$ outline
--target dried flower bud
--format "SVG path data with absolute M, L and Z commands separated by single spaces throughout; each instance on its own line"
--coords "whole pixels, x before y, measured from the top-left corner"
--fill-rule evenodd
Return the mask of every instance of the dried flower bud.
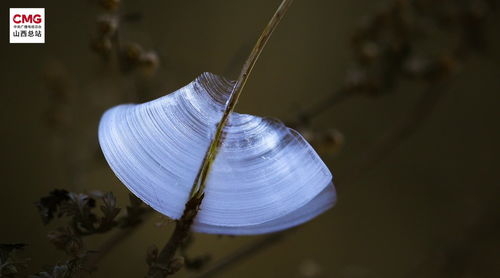
M 173 274 L 179 271 L 184 265 L 184 257 L 177 257 L 170 261 L 168 267 L 168 272 L 169 274 Z
M 326 151 L 330 153 L 336 153 L 340 150 L 344 143 L 344 136 L 341 132 L 336 129 L 328 129 L 324 134 L 323 140 L 323 144 L 325 148 Z
M 152 75 L 158 68 L 159 66 L 159 58 L 156 52 L 152 51 L 150 51 L 143 53 L 140 57 L 140 65 L 143 72 L 146 76 Z
M 100 0 L 100 5 L 104 8 L 110 11 L 115 11 L 119 6 L 121 2 L 121 0 Z
M 139 44 L 135 43 L 127 43 L 121 48 L 120 52 L 120 56 L 122 69 L 124 71 L 130 71 L 136 69 L 140 62 L 141 57 L 143 54 L 143 49 Z
M 156 52 L 152 51 L 144 51 L 140 45 L 136 43 L 128 43 L 123 47 L 121 52 L 122 64 L 124 70 L 126 71 L 140 69 L 145 76 L 149 76 L 155 72 L 159 66 L 159 58 Z
M 114 16 L 106 15 L 102 15 L 104 16 L 100 16 L 97 20 L 97 27 L 98 33 L 102 36 L 110 36 L 115 33 L 118 27 L 118 19 Z
M 102 36 L 94 38 L 91 42 L 91 49 L 95 51 L 97 53 L 104 57 L 109 57 L 110 54 L 112 49 L 112 43 L 109 37 L 107 36 Z
M 335 129 L 329 129 L 327 130 L 323 130 L 316 133 L 312 142 L 315 148 L 320 152 L 330 154 L 334 154 L 338 152 L 343 145 L 344 141 L 344 137 L 342 133 Z
M 137 63 L 140 59 L 143 53 L 143 49 L 139 44 L 135 43 L 128 43 L 122 48 L 124 58 L 135 63 Z

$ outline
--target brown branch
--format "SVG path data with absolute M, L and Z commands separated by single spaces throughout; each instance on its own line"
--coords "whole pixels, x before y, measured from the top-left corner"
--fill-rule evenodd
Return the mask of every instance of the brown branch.
M 326 99 L 322 100 L 302 111 L 297 115 L 295 122 L 293 122 L 293 125 L 305 125 L 309 124 L 312 119 L 318 116 L 332 107 L 354 96 L 359 95 L 356 91 L 346 88 L 342 88 L 338 90 L 331 93 Z
M 196 197 L 191 198 L 186 204 L 184 212 L 181 218 L 176 223 L 174 231 L 169 240 L 164 246 L 156 260 L 156 262 L 152 264 L 148 272 L 148 277 L 157 278 L 166 277 L 174 273 L 179 269 L 171 265 L 174 261 L 174 257 L 178 249 L 188 237 L 190 233 L 190 229 L 194 219 L 196 216 L 203 197 L 202 195 L 201 199 Z
M 198 275 L 193 276 L 193 278 L 207 278 L 212 277 L 220 272 L 224 271 L 229 267 L 247 258 L 252 256 L 273 245 L 283 240 L 291 232 L 283 231 L 285 232 L 276 233 L 262 237 L 262 238 L 252 243 L 237 250 L 232 254 L 221 259 L 206 269 Z
M 193 185 L 189 200 L 186 204 L 182 217 L 176 221 L 176 226 L 174 231 L 169 240 L 161 251 L 155 262 L 151 266 L 148 272 L 148 277 L 160 278 L 165 277 L 178 271 L 178 267 L 173 265 L 176 252 L 188 237 L 190 233 L 191 226 L 200 206 L 204 196 L 204 187 L 212 164 L 217 154 L 222 138 L 223 130 L 230 115 L 236 106 L 238 99 L 255 64 L 258 59 L 271 35 L 283 17 L 293 0 L 283 0 L 268 24 L 263 31 L 248 58 L 243 66 L 241 73 L 234 86 L 221 119 L 217 126 L 214 137 L 206 153 L 199 171 Z
M 417 102 L 407 116 L 402 119 L 398 124 L 389 130 L 376 141 L 372 146 L 370 151 L 364 156 L 362 160 L 358 162 L 358 166 L 353 168 L 353 172 L 349 175 L 346 176 L 350 183 L 354 182 L 362 176 L 362 174 L 376 165 L 420 129 L 433 112 L 438 102 L 444 94 L 446 85 L 444 81 L 431 83 L 426 91 L 422 94 Z
M 238 100 L 252 70 L 269 39 L 291 4 L 294 0 L 283 0 L 273 16 L 259 37 L 255 45 L 245 63 L 228 99 L 221 119 L 216 128 L 214 139 L 212 140 L 204 159 L 201 167 L 192 189 L 191 196 L 200 198 L 203 194 L 205 182 L 218 150 L 219 146 L 222 141 L 223 130 L 228 120 L 231 113 L 233 112 Z
M 152 214 L 153 210 L 152 209 L 144 210 L 144 215 L 140 222 L 134 225 L 125 227 L 118 231 L 111 237 L 104 242 L 98 249 L 97 252 L 93 253 L 89 255 L 85 262 L 85 270 L 90 271 L 95 271 L 100 262 L 117 246 L 130 237 L 136 230 L 142 226 Z

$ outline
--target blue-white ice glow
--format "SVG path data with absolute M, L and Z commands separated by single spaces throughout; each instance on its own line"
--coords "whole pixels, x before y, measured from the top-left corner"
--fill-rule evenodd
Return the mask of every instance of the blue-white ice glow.
M 277 120 L 248 115 L 233 113 L 225 129 L 222 144 L 209 174 L 205 189 L 205 196 L 192 228 L 197 232 L 221 234 L 259 234 L 273 232 L 289 228 L 310 220 L 334 205 L 336 196 L 331 173 L 310 145 L 296 132 Z M 137 196 L 154 209 L 174 219 L 180 218 L 197 174 L 223 112 L 224 107 L 234 83 L 209 73 L 204 73 L 188 85 L 170 94 L 150 102 L 136 105 L 132 104 L 116 106 L 104 113 L 99 126 L 99 141 L 107 161 L 120 180 Z

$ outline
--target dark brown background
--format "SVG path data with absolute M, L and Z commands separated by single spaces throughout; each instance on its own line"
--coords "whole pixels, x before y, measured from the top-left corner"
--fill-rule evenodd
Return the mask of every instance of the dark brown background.
M 455 270 L 463 270 L 458 277 L 492 277 L 499 273 L 498 238 L 490 235 L 498 231 L 498 182 L 499 151 L 498 112 L 500 86 L 498 29 L 493 26 L 488 30 L 489 50 L 485 55 L 471 57 L 454 77 L 434 112 L 418 132 L 377 165 L 351 182 L 346 178 L 358 161 L 364 157 L 371 142 L 377 139 L 410 109 L 425 87 L 406 83 L 394 94 L 376 99 L 359 97 L 336 106 L 313 122 L 315 128 L 335 127 L 345 135 L 345 145 L 338 155 L 321 155 L 336 175 L 339 200 L 335 208 L 302 227 L 284 241 L 231 268 L 219 277 L 305 277 L 302 269 L 310 265 L 320 268 L 320 277 L 445 277 Z M 0 242 L 24 242 L 30 244 L 23 255 L 32 258 L 30 271 L 39 271 L 42 267 L 63 260 L 64 255 L 49 244 L 46 235 L 51 226 L 43 227 L 33 203 L 55 187 L 79 191 L 95 189 L 111 190 L 118 195 L 120 204 L 125 204 L 127 192 L 104 162 L 97 149 L 96 130 L 99 117 L 106 108 L 137 96 L 143 100 L 152 99 L 183 86 L 205 70 L 234 78 L 252 44 L 280 1 L 221 1 L 140 1 L 124 0 L 124 10 L 142 12 L 142 21 L 123 25 L 122 39 L 136 42 L 159 53 L 161 65 L 155 76 L 145 79 L 124 76 L 106 65 L 88 48 L 95 20 L 102 11 L 88 1 L 24 1 L 2 1 L 0 16 L 1 149 Z M 345 79 L 345 71 L 351 64 L 350 37 L 363 19 L 384 7 L 388 1 L 297 0 L 275 33 L 257 65 L 237 109 L 241 112 L 290 119 L 303 107 L 331 93 Z M 161 218 L 156 216 L 105 259 L 95 277 L 143 277 L 146 269 L 145 258 L 146 248 L 152 244 L 162 245 L 168 237 L 169 227 L 158 228 L 153 224 Z M 46 7 L 46 43 L 30 45 L 8 44 L 8 11 L 10 7 Z M 69 128 L 56 132 L 46 123 L 52 100 L 43 76 L 54 70 L 67 79 L 70 97 L 63 117 L 69 117 Z M 210 253 L 216 258 L 256 239 L 255 237 L 220 238 L 210 235 L 197 235 L 193 253 Z M 101 237 L 89 242 L 89 247 L 97 247 Z

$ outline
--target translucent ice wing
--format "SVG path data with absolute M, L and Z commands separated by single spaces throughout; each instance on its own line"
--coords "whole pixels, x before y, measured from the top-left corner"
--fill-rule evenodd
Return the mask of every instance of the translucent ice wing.
M 215 225 L 238 226 L 253 225 L 258 224 L 281 217 L 303 206 L 320 193 L 333 179 L 328 169 L 314 151 L 298 133 L 288 128 L 278 121 L 254 116 L 234 113 L 225 129 L 226 134 L 206 184 L 205 195 L 199 214 L 198 222 Z
M 147 103 L 136 105 L 119 105 L 105 112 L 100 122 L 99 129 L 99 142 L 106 159 L 117 176 L 132 192 L 146 203 L 163 214 L 175 219 L 179 218 L 182 213 L 194 180 L 210 142 L 214 128 L 222 114 L 222 110 L 232 84 L 224 79 L 205 73 L 189 84 L 173 93 Z
M 233 113 L 226 128 L 221 147 L 209 175 L 205 188 L 205 197 L 194 225 L 196 231 L 210 233 L 239 234 L 264 233 L 287 228 L 305 222 L 333 205 L 335 198 L 331 173 L 307 142 L 296 132 L 288 128 L 278 121 L 249 115 Z M 104 114 L 99 127 L 99 140 L 108 163 L 123 183 L 135 194 L 150 206 L 164 214 L 175 219 L 180 217 L 194 181 L 232 88 L 232 83 L 214 75 L 205 73 L 183 88 L 162 98 L 141 105 L 122 105 L 111 109 Z
M 301 224 L 310 220 L 329 209 L 335 204 L 336 198 L 336 193 L 333 184 L 329 184 L 322 192 L 304 206 L 281 217 L 262 223 L 254 225 L 234 226 L 224 226 L 210 225 L 194 221 L 193 229 L 198 232 L 217 234 L 240 235 L 258 234 L 269 233 L 287 229 Z

